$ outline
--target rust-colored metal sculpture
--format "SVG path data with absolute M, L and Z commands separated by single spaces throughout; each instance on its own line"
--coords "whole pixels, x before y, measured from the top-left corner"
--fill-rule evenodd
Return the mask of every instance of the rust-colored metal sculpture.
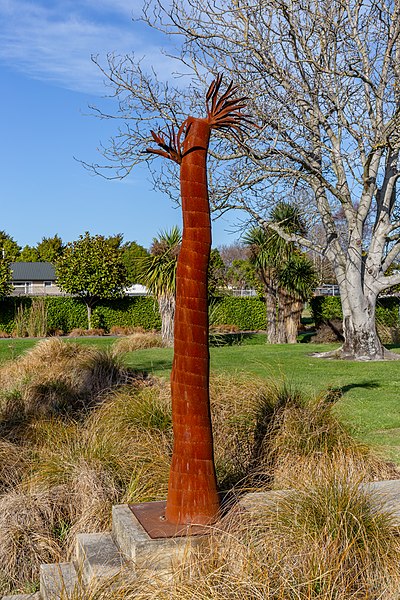
M 211 226 L 206 163 L 211 130 L 219 128 L 239 130 L 247 119 L 240 111 L 244 107 L 243 98 L 235 98 L 238 88 L 231 83 L 225 92 L 219 97 L 222 76 L 218 76 L 211 85 L 206 96 L 207 118 L 188 117 L 176 134 L 173 129 L 168 132 L 168 139 L 161 133 L 152 132 L 153 139 L 160 148 L 147 150 L 180 163 L 180 177 L 183 224 L 182 244 L 178 260 L 176 280 L 176 300 L 174 334 L 174 354 L 171 384 L 174 444 L 165 517 L 169 522 L 177 524 L 209 524 L 215 521 L 219 512 L 219 500 L 214 463 L 209 394 L 208 304 L 207 291 L 207 279 L 209 258 L 211 246 Z

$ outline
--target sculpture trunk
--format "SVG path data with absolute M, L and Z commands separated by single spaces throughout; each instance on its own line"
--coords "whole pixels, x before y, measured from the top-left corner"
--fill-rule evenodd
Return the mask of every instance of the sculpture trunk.
M 176 297 L 174 335 L 174 358 L 171 380 L 172 409 L 174 444 L 165 515 L 168 522 L 175 524 L 194 524 L 203 525 L 215 522 L 219 513 L 219 501 L 213 455 L 213 443 L 209 395 L 208 302 L 208 268 L 211 246 L 211 226 L 207 179 L 207 152 L 212 129 L 230 129 L 238 135 L 246 122 L 249 126 L 251 122 L 242 112 L 245 98 L 236 98 L 237 88 L 231 81 L 224 93 L 219 95 L 223 75 L 218 75 L 211 84 L 206 95 L 207 117 L 203 119 L 188 117 L 176 133 L 172 126 L 168 131 L 168 138 L 161 132 L 151 134 L 158 148 L 147 148 L 149 152 L 174 161 L 180 165 L 181 196 L 183 219 L 183 233 L 176 274 Z
M 213 455 L 213 444 L 209 397 L 209 369 L 207 276 L 211 242 L 211 226 L 207 184 L 206 160 L 211 128 L 206 119 L 189 118 L 187 134 L 184 141 L 180 174 L 183 221 L 182 243 L 178 261 L 176 279 L 176 298 L 174 336 L 174 356 L 171 381 L 174 445 L 169 482 L 166 515 L 168 521 L 175 523 L 210 524 L 218 517 L 219 501 Z

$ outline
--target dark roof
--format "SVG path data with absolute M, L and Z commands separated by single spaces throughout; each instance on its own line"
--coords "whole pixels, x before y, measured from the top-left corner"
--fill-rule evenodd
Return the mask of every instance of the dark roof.
M 13 281 L 56 281 L 54 265 L 48 262 L 12 262 L 10 266 L 12 273 L 12 277 Z

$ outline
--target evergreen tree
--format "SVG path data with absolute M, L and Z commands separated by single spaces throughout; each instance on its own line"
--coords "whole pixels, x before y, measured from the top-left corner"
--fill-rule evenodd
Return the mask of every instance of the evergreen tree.
M 115 245 L 113 238 L 106 238 L 100 235 L 92 236 L 87 232 L 76 241 L 69 243 L 57 263 L 56 269 L 57 283 L 62 290 L 82 299 L 87 308 L 89 330 L 92 325 L 91 320 L 93 307 L 99 299 L 106 299 L 119 297 L 123 295 L 127 282 L 126 270 L 122 262 L 121 249 Z

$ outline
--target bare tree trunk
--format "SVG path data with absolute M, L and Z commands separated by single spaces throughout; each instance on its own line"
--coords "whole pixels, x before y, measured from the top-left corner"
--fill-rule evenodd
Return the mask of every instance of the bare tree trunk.
M 161 334 L 162 340 L 165 346 L 172 347 L 174 342 L 174 326 L 175 304 L 175 296 L 171 294 L 165 294 L 158 297 L 159 310 L 161 318 Z
M 357 300 L 351 296 L 358 292 L 351 286 L 350 293 L 347 289 L 341 290 L 343 318 L 343 332 L 345 339 L 344 343 L 340 351 L 341 356 L 344 358 L 360 360 L 382 360 L 389 355 L 385 350 L 376 332 L 375 311 L 377 294 L 359 295 Z
M 91 329 L 92 321 L 92 307 L 90 303 L 86 303 L 87 311 L 88 329 Z

